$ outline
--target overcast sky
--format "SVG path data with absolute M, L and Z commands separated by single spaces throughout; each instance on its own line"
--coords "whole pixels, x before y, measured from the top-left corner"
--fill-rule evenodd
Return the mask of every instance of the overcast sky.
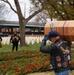
M 22 12 L 23 16 L 28 17 L 29 15 L 30 2 L 29 0 L 19 0 Z M 6 20 L 14 21 L 18 21 L 18 18 L 16 13 L 15 13 L 11 10 L 9 11 L 11 12 L 6 15 L 7 19 Z M 9 0 L 13 7 L 15 8 L 14 0 Z M 9 8 L 10 8 L 8 5 L 6 6 Z M 25 13 L 25 14 L 24 15 L 24 13 Z

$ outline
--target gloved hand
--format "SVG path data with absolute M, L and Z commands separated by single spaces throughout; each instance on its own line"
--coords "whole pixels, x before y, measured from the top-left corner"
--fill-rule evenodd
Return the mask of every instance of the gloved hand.
M 44 39 L 46 42 L 47 40 L 47 36 L 45 34 Z

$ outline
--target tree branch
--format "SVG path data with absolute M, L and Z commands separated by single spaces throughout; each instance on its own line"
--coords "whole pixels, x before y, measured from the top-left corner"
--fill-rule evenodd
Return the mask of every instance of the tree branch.
M 43 10 L 43 8 L 39 9 L 38 11 L 36 11 L 31 15 L 27 18 L 28 21 L 33 17 Z
M 2 1 L 8 4 L 9 4 L 10 8 L 16 13 L 18 12 L 15 10 L 14 9 L 8 0 L 0 0 Z
M 44 9 L 46 0 L 44 0 L 44 2 L 41 1 L 41 0 L 37 0 L 41 3 L 42 6 L 40 7 L 42 8 L 36 11 L 31 15 L 27 18 L 28 21 L 33 17 L 43 10 Z

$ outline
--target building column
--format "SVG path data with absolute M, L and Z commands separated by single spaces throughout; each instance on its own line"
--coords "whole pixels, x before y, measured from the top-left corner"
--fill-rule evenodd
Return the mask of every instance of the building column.
M 13 28 L 11 28 L 11 32 L 13 32 Z

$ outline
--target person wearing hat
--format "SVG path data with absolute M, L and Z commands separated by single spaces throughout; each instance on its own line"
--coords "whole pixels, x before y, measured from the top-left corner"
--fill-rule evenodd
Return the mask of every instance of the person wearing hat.
M 40 48 L 40 51 L 44 53 L 50 53 L 50 70 L 54 70 L 55 74 L 58 75 L 69 75 L 70 71 L 70 68 L 71 62 L 70 58 L 71 54 L 70 56 L 71 45 L 72 43 L 68 41 L 66 41 L 60 38 L 60 37 L 57 31 L 52 30 L 52 31 L 49 32 L 48 36 L 44 36 L 44 40 L 43 38 Z M 46 44 L 47 39 L 48 41 L 49 39 L 52 43 L 48 46 Z

